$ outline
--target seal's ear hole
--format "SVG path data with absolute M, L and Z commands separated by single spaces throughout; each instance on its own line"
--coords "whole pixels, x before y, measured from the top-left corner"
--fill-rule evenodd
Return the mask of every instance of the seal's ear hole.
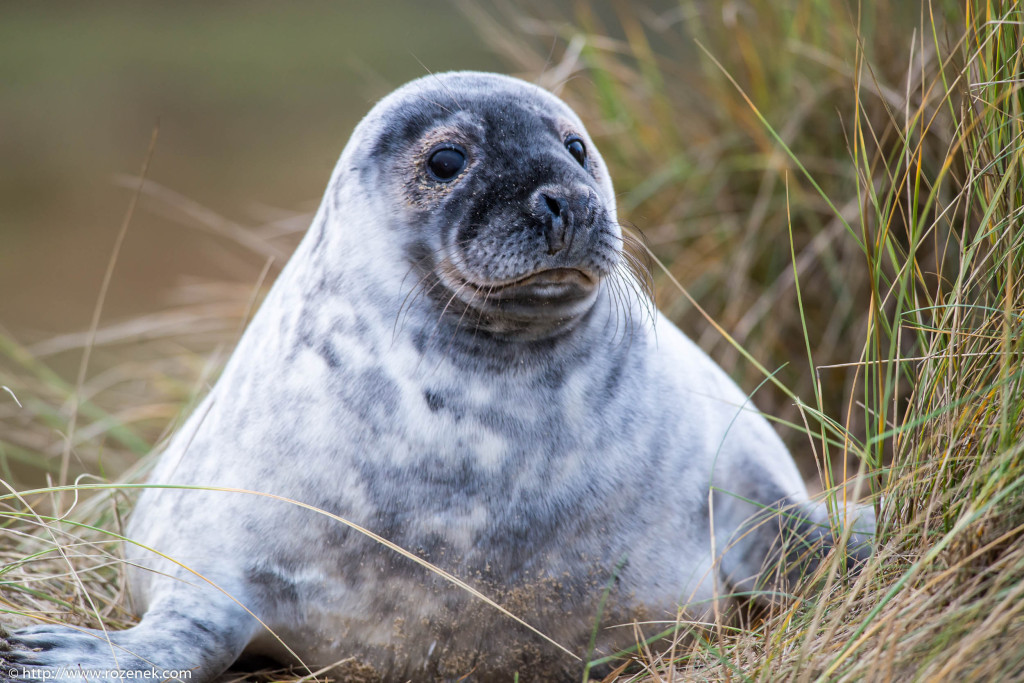
M 583 142 L 579 137 L 574 136 L 567 139 L 565 144 L 566 148 L 570 153 L 582 167 L 586 168 L 586 163 L 587 157 L 586 148 Z
M 453 146 L 444 146 L 432 152 L 427 163 L 428 170 L 434 179 L 444 182 L 452 180 L 463 170 L 466 164 L 466 154 L 460 149 Z

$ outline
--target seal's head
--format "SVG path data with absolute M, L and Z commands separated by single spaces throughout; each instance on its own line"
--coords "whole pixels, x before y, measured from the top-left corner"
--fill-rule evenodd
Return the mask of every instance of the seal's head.
M 474 326 L 502 330 L 563 326 L 583 316 L 594 305 L 603 279 L 613 274 L 619 264 L 622 239 L 616 216 L 612 186 L 604 162 L 576 114 L 553 94 L 518 79 L 490 74 L 459 72 L 426 76 L 403 87 L 377 104 L 357 130 L 339 166 L 358 175 L 362 188 L 388 189 L 387 196 L 405 199 L 377 209 L 394 228 L 407 261 L 435 302 L 456 316 L 474 312 Z

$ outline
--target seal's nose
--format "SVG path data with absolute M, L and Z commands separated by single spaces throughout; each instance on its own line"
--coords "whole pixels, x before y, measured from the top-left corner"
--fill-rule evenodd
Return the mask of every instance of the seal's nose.
M 570 208 L 568 202 L 563 196 L 550 192 L 540 192 L 537 203 L 537 210 L 542 222 L 548 246 L 548 254 L 553 255 L 567 247 L 572 241 L 574 227 Z

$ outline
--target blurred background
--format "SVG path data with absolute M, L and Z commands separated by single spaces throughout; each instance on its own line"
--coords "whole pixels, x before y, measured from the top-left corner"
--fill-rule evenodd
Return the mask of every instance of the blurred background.
M 138 175 L 154 126 L 159 122 L 159 138 L 148 176 L 152 181 L 227 219 L 244 224 L 264 223 L 288 213 L 312 210 L 353 126 L 377 99 L 398 85 L 428 72 L 462 68 L 500 70 L 505 66 L 454 4 L 387 0 L 373 3 L 315 2 L 195 2 L 5 3 L 0 10 L 0 262 L 0 322 L 27 341 L 85 328 L 131 192 L 118 177 Z M 152 201 L 134 218 L 104 310 L 109 320 L 152 311 L 167 302 L 170 289 L 191 278 L 223 277 L 223 255 L 196 224 L 161 215 Z
M 0 394 L 0 477 L 27 486 L 84 472 L 110 478 L 137 463 L 205 390 L 240 333 L 244 320 L 302 235 L 351 128 L 378 98 L 407 81 L 433 71 L 476 69 L 512 73 L 549 87 L 577 108 L 612 168 L 623 220 L 668 268 L 654 267 L 658 305 L 730 371 L 764 411 L 780 419 L 779 428 L 810 478 L 817 470 L 794 395 L 815 406 L 817 377 L 825 413 L 855 432 L 866 417 L 857 400 L 861 379 L 847 364 L 861 358 L 871 293 L 860 242 L 860 178 L 844 123 L 857 116 L 878 126 L 862 144 L 881 159 L 898 140 L 891 132 L 894 113 L 917 97 L 915 75 L 936 52 L 920 35 L 921 7 L 910 3 L 872 3 L 856 15 L 840 0 L 788 0 L 776 4 L 690 1 L 507 3 L 379 1 L 371 2 L 195 2 L 5 3 L 0 7 L 0 381 L 18 400 Z M 112 275 L 95 335 L 88 333 L 120 226 L 132 201 L 153 131 L 159 127 L 155 151 Z M 736 351 L 671 280 L 679 281 L 718 323 L 794 393 L 763 386 L 765 374 Z M 804 292 L 803 318 L 793 288 L 794 256 Z

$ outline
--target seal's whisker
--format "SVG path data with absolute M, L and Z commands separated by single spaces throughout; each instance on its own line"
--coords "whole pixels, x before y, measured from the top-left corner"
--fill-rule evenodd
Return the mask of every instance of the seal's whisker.
M 615 326 L 611 337 L 613 341 L 618 337 L 621 321 L 623 321 L 623 311 L 624 303 L 617 279 L 613 275 L 606 278 L 610 292 L 614 313 Z M 623 334 L 627 333 L 623 328 Z
M 414 286 L 409 289 L 404 298 L 395 316 L 395 321 L 393 327 L 393 340 L 395 335 L 401 329 L 399 324 L 403 317 L 403 311 L 406 318 L 414 305 L 422 298 L 430 295 L 433 291 L 439 287 L 443 287 L 443 283 L 438 279 L 433 271 L 426 271 Z M 427 288 L 423 284 L 432 279 L 432 284 Z M 411 271 L 415 266 L 410 268 Z
M 633 313 L 629 294 L 622 289 L 628 286 L 616 272 L 611 277 L 614 286 L 618 292 L 618 296 L 621 302 L 623 325 L 623 332 L 622 337 L 618 344 L 625 343 L 627 349 L 631 346 L 634 333 L 635 333 Z
M 427 273 L 420 281 L 420 286 L 410 290 L 406 297 L 409 305 L 404 309 L 406 313 L 405 317 L 408 318 L 408 313 L 417 302 L 426 297 L 429 297 L 436 289 L 444 287 L 443 283 L 432 273 Z M 396 315 L 395 328 L 398 332 L 402 329 L 398 325 L 401 316 L 404 308 L 400 308 Z M 422 283 L 433 276 L 433 283 L 428 287 L 422 286 Z
M 650 257 L 651 251 L 645 234 L 633 223 L 620 220 L 621 236 L 623 247 L 623 252 L 629 255 L 637 265 L 638 272 L 643 275 L 643 279 L 650 285 L 644 288 L 650 292 L 653 300 L 653 265 Z
M 434 284 L 429 289 L 425 289 L 423 285 L 433 274 L 430 270 L 420 278 L 414 286 L 409 288 L 396 313 L 392 333 L 392 341 L 393 343 L 400 328 L 399 324 L 403 317 L 403 311 L 407 317 L 410 307 L 417 302 L 424 292 L 428 293 L 440 283 L 435 280 Z M 416 266 L 410 266 L 409 272 L 410 274 Z M 405 278 L 403 278 L 403 285 Z
M 446 258 L 446 247 L 441 247 L 425 254 L 412 263 L 401 280 L 400 289 L 403 289 L 410 274 L 416 270 L 420 270 L 424 273 L 419 279 L 407 292 L 396 314 L 392 332 L 393 340 L 399 329 L 399 324 L 403 311 L 408 311 L 423 295 L 428 295 L 438 287 L 444 287 L 443 283 L 438 279 L 434 270 L 430 268 L 423 268 L 423 264 L 429 259 L 435 259 L 440 262 Z M 453 246 L 460 247 L 471 242 L 471 238 L 454 242 Z M 434 277 L 434 283 L 428 288 L 424 288 L 424 283 Z
M 454 102 L 460 111 L 464 109 L 461 104 L 447 84 L 425 65 L 415 54 L 410 51 L 410 53 L 419 64 L 431 77 L 433 81 L 437 83 Z M 422 93 L 416 93 L 421 96 L 422 96 Z
M 440 330 L 443 323 L 443 318 L 451 304 L 457 300 L 462 305 L 463 309 L 459 318 L 452 327 L 452 334 L 443 354 L 439 354 L 438 361 L 435 370 L 439 368 L 443 360 L 451 357 L 451 352 L 458 337 L 460 327 L 468 312 L 473 309 L 471 302 L 480 295 L 472 290 L 468 302 L 462 299 L 459 294 L 469 285 L 463 284 L 454 291 L 438 317 L 434 331 L 431 336 L 430 340 L 435 339 Z
M 444 321 L 444 317 L 453 303 L 458 301 L 465 305 L 459 295 L 468 287 L 468 283 L 464 282 L 452 292 L 441 311 L 438 315 L 435 324 L 434 329 L 428 341 L 428 346 L 436 337 Z M 447 265 L 444 262 L 441 266 Z
M 621 242 L 623 238 L 610 235 L 606 237 L 612 241 L 603 243 L 604 247 L 613 248 L 623 261 L 614 268 L 609 277 L 614 284 L 614 290 L 618 299 L 619 307 L 628 318 L 628 323 L 632 328 L 633 320 L 632 300 L 635 299 L 641 310 L 650 311 L 652 303 L 650 298 L 644 296 L 644 290 L 638 286 L 634 256 L 627 251 L 619 248 L 615 241 Z
M 433 328 L 424 345 L 424 353 L 417 363 L 417 368 L 426 356 L 426 350 L 432 346 L 438 335 L 444 322 L 445 316 L 449 308 L 459 297 L 460 290 L 467 286 L 464 284 L 450 293 L 442 309 L 435 318 Z M 445 257 L 437 264 L 437 271 L 452 270 L 450 263 Z M 435 373 L 439 370 L 443 361 L 448 355 L 447 352 L 443 354 L 438 354 L 438 358 L 433 370 Z M 443 285 L 442 279 L 438 276 L 433 287 L 429 290 L 431 291 L 439 285 Z
M 450 353 L 467 313 L 473 308 L 468 302 L 463 301 L 463 310 L 458 320 L 455 324 L 452 331 L 452 335 L 445 353 L 446 357 Z M 472 300 L 478 297 L 479 293 L 472 292 L 470 299 Z
M 485 317 L 484 313 L 480 311 L 476 311 L 476 323 L 473 327 L 473 332 L 472 339 L 475 343 L 478 334 L 483 325 Z M 494 291 L 494 285 L 488 285 L 487 292 L 484 298 L 490 298 Z
M 432 99 L 422 95 L 421 94 L 420 99 L 436 106 L 448 113 L 454 115 L 455 112 L 435 100 Z
M 632 284 L 631 288 L 634 292 L 638 303 L 646 313 L 652 324 L 655 322 L 654 287 L 653 276 L 646 250 L 641 239 L 634 234 L 635 230 L 625 231 L 621 234 L 622 248 L 620 253 L 627 265 L 627 275 L 630 279 Z
M 621 276 L 625 282 L 640 308 L 653 325 L 656 309 L 653 299 L 653 280 L 649 281 L 640 277 L 637 272 L 638 268 L 634 255 L 624 254 L 625 263 L 621 269 Z
M 620 328 L 626 322 L 623 315 L 623 310 L 624 304 L 619 284 L 616 278 L 610 276 L 608 284 L 611 290 L 614 301 L 615 313 L 615 326 L 611 338 L 613 342 L 619 338 Z M 622 328 L 622 335 L 626 335 L 626 330 Z

